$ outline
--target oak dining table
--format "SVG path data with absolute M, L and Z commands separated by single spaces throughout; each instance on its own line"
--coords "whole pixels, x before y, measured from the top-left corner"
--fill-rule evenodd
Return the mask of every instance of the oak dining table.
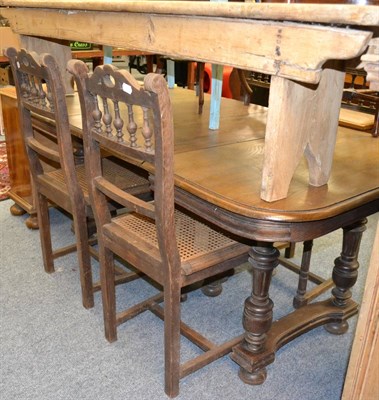
M 373 26 L 379 25 L 379 14 L 376 6 L 358 6 L 299 4 L 276 4 L 138 1 L 74 1 L 0 0 L 0 13 L 8 19 L 14 32 L 24 35 L 85 41 L 200 61 L 205 61 L 272 74 L 269 109 L 254 105 L 245 106 L 235 100 L 223 99 L 221 104 L 220 127 L 216 132 L 208 128 L 207 114 L 210 103 L 206 101 L 202 116 L 198 114 L 193 92 L 176 88 L 171 92 L 175 122 L 175 166 L 176 202 L 211 223 L 251 242 L 252 291 L 245 302 L 243 314 L 244 338 L 232 349 L 231 358 L 240 365 L 240 378 L 248 384 L 262 384 L 266 378 L 266 366 L 273 362 L 277 349 L 296 337 L 320 325 L 325 325 L 330 333 L 343 334 L 348 328 L 347 319 L 358 311 L 358 306 L 351 298 L 351 290 L 357 278 L 359 244 L 369 215 L 379 211 L 379 141 L 367 134 L 337 126 L 344 76 L 340 61 L 360 56 L 366 49 L 373 34 Z M 273 321 L 273 304 L 269 292 L 272 273 L 278 264 L 279 252 L 273 244 L 279 241 L 301 242 L 314 239 L 341 228 L 343 232 L 342 251 L 331 264 L 334 287 L 330 299 L 305 305 L 277 321 Z M 81 123 L 75 96 L 66 99 L 72 110 L 70 120 L 74 134 L 80 135 Z
M 247 383 L 255 384 L 262 383 L 266 376 L 266 366 L 273 362 L 277 350 L 292 339 L 320 325 L 324 324 L 331 333 L 344 333 L 348 327 L 346 320 L 358 311 L 358 304 L 351 299 L 351 290 L 357 278 L 359 244 L 366 225 L 366 217 L 379 211 L 379 140 L 364 132 L 342 127 L 338 128 L 333 164 L 329 183 L 321 187 L 311 187 L 307 181 L 307 166 L 305 157 L 296 170 L 286 198 L 275 202 L 266 202 L 260 198 L 260 182 L 264 153 L 265 128 L 269 109 L 253 104 L 246 106 L 240 101 L 229 99 L 221 99 L 222 111 L 218 133 L 209 130 L 206 115 L 210 108 L 210 96 L 205 94 L 204 114 L 198 115 L 198 105 L 194 91 L 180 88 L 170 90 L 174 118 L 175 138 L 175 199 L 178 204 L 212 224 L 251 244 L 250 259 L 252 274 L 252 293 L 246 300 L 243 315 L 244 339 L 238 338 L 230 356 L 241 366 L 240 377 Z M 331 298 L 327 300 L 298 304 L 299 308 L 277 321 L 272 321 L 274 305 L 269 292 L 272 273 L 278 264 L 280 254 L 275 244 L 279 242 L 301 242 L 315 239 L 343 227 L 343 239 L 341 255 L 330 261 L 334 286 Z M 75 95 L 67 97 L 67 102 L 72 133 L 79 138 L 83 135 L 79 100 Z M 36 129 L 44 133 L 54 130 L 55 122 L 42 119 L 33 122 Z M 135 112 L 136 126 L 142 126 L 142 113 Z M 153 175 L 154 171 L 151 165 L 144 163 L 139 165 Z

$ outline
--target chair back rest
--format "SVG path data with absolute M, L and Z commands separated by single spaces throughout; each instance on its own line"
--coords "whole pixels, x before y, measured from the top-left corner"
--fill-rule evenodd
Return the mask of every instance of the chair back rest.
M 128 71 L 119 69 L 111 65 L 97 66 L 93 73 L 89 75 L 87 66 L 81 60 L 70 60 L 67 68 L 74 76 L 80 98 L 83 124 L 83 135 L 85 159 L 91 203 L 95 215 L 98 231 L 101 235 L 102 226 L 112 220 L 106 203 L 108 198 L 143 216 L 155 221 L 158 242 L 162 260 L 170 265 L 177 265 L 179 258 L 175 235 L 174 212 L 174 136 L 172 110 L 166 81 L 162 75 L 151 73 L 145 76 L 143 88 Z M 101 150 L 108 152 L 115 156 L 139 166 L 143 164 L 154 176 L 154 202 L 145 201 L 122 190 L 103 176 L 101 168 Z
M 22 49 L 18 51 L 13 48 L 8 48 L 3 52 L 9 59 L 13 74 L 16 88 L 21 127 L 30 164 L 31 173 L 36 182 L 38 176 L 44 173 L 47 163 L 49 171 L 62 167 L 64 174 L 65 182 L 71 194 L 76 194 L 80 197 L 81 191 L 77 181 L 71 136 L 63 81 L 56 61 L 51 54 L 39 54 Z M 47 118 L 55 123 L 56 128 L 44 133 L 33 128 L 33 120 L 36 116 Z

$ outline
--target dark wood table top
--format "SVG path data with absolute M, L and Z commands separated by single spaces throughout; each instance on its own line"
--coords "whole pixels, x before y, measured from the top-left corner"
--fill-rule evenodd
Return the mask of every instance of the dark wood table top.
M 260 189 L 263 158 L 265 125 L 267 114 L 267 108 L 252 104 L 246 107 L 242 102 L 222 98 L 220 130 L 214 131 L 208 129 L 208 111 L 210 98 L 206 95 L 203 115 L 197 114 L 197 99 L 193 91 L 176 88 L 170 91 L 174 114 L 175 138 L 175 173 L 177 186 L 184 189 L 199 198 L 235 214 L 247 217 L 274 221 L 293 222 L 317 220 L 331 217 L 351 208 L 379 198 L 379 141 L 366 133 L 342 127 L 339 127 L 331 177 L 328 184 L 320 187 L 313 187 L 308 184 L 308 169 L 304 158 L 298 167 L 291 183 L 287 198 L 269 203 L 260 199 Z M 69 98 L 70 120 L 72 124 L 79 128 L 81 123 L 77 98 Z

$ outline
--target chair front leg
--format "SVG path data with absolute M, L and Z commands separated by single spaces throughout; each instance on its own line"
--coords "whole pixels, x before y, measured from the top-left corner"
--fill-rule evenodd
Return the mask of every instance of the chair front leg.
M 165 285 L 164 292 L 164 332 L 165 354 L 165 392 L 170 397 L 176 397 L 179 393 L 180 369 L 180 329 L 181 311 L 180 307 L 181 291 L 179 280 L 171 277 Z
M 93 284 L 92 275 L 91 258 L 89 246 L 85 210 L 83 209 L 80 215 L 74 214 L 74 223 L 75 233 L 77 240 L 77 253 L 79 265 L 80 275 L 81 288 L 82 292 L 82 302 L 84 307 L 88 309 L 93 307 L 94 305 Z
M 53 273 L 55 271 L 54 266 L 54 257 L 52 247 L 51 235 L 50 228 L 50 221 L 48 201 L 45 196 L 37 192 L 35 199 L 40 237 L 42 251 L 43 261 L 45 272 L 49 273 Z
M 105 335 L 106 339 L 110 342 L 117 341 L 116 307 L 114 273 L 114 257 L 112 251 L 104 246 L 101 240 L 99 240 L 99 262 L 101 267 L 100 272 L 101 287 L 103 307 L 103 312 Z

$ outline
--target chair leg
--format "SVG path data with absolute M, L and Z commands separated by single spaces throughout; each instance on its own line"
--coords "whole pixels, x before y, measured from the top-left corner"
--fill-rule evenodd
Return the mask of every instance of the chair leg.
M 198 79 L 198 91 L 199 101 L 198 110 L 198 114 L 202 114 L 203 110 L 204 100 L 204 65 L 206 65 L 202 62 L 198 62 L 197 65 Z
M 49 213 L 48 202 L 46 198 L 39 193 L 34 196 L 35 198 L 37 214 L 42 252 L 44 268 L 47 273 L 54 273 L 54 260 L 52 247 L 50 227 L 50 218 Z
M 79 265 L 81 287 L 82 293 L 82 302 L 84 307 L 88 309 L 94 307 L 94 300 L 91 261 L 90 248 L 89 250 L 87 227 L 86 221 L 86 217 L 83 209 L 83 217 L 74 216 L 74 223 L 75 231 L 77 242 L 77 253 Z
M 166 284 L 164 291 L 164 332 L 165 354 L 165 392 L 170 397 L 176 397 L 179 393 L 180 367 L 180 304 L 181 290 L 178 279 Z
M 295 254 L 296 243 L 294 242 L 290 242 L 288 247 L 285 248 L 285 258 L 293 258 Z
M 112 252 L 99 241 L 99 250 L 100 274 L 101 288 L 103 307 L 103 314 L 105 334 L 106 339 L 110 342 L 117 341 L 116 307 L 114 273 L 114 257 Z

